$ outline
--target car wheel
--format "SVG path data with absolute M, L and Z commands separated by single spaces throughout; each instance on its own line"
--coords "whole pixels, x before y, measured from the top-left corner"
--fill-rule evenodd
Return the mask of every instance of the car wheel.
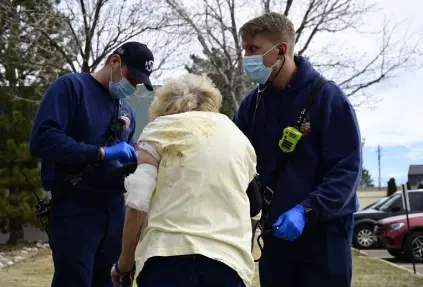
M 397 259 L 402 259 L 404 256 L 404 254 L 402 250 L 396 249 L 392 249 L 388 248 L 387 251 L 390 255 Z
M 375 239 L 373 231 L 373 226 L 369 225 L 360 225 L 356 227 L 354 234 L 354 239 L 353 237 L 355 247 L 361 249 L 367 249 L 372 248 L 375 242 Z
M 406 240 L 405 244 L 404 245 L 404 253 L 406 257 L 406 259 L 410 261 L 414 261 L 419 263 L 423 262 L 423 232 L 421 231 L 418 231 L 411 233 Z

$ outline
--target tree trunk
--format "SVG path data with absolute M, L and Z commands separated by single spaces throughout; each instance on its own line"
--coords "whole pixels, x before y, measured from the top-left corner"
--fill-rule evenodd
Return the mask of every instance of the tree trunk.
M 24 241 L 24 234 L 22 220 L 18 218 L 12 216 L 9 220 L 9 230 L 10 234 L 8 239 L 7 244 L 14 245 L 21 243 Z

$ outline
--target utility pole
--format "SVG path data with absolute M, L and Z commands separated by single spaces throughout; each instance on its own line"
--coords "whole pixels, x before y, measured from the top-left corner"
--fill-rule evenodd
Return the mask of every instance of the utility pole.
M 378 181 L 379 185 L 378 188 L 380 192 L 381 190 L 381 149 L 379 144 L 377 148 L 378 158 Z

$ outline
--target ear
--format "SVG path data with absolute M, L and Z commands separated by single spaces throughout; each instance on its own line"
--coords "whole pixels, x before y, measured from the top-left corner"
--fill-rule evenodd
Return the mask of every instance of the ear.
M 283 56 L 287 54 L 288 48 L 288 44 L 285 42 L 280 43 L 277 47 L 279 50 L 278 56 L 279 54 L 279 56 Z
M 111 56 L 110 59 L 109 64 L 113 66 L 117 64 L 119 64 L 120 60 L 120 56 L 116 54 L 115 54 Z

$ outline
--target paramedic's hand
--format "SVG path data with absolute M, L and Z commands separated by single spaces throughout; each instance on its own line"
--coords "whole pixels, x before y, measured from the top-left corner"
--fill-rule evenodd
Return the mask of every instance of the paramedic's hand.
M 276 237 L 284 240 L 293 241 L 297 239 L 302 233 L 306 222 L 305 209 L 300 205 L 296 205 L 295 207 L 284 213 L 280 216 L 272 226 L 276 230 L 272 233 Z
M 113 146 L 107 147 L 104 148 L 104 158 L 106 161 L 115 160 L 119 160 L 123 162 L 132 161 L 130 160 L 137 161 L 137 157 L 136 152 L 133 146 L 130 145 L 125 142 L 120 143 Z
M 113 287 L 132 287 L 136 270 L 134 264 L 134 268 L 130 271 L 122 273 L 117 267 L 117 263 L 115 264 L 114 264 L 111 270 L 111 277 L 113 285 Z

